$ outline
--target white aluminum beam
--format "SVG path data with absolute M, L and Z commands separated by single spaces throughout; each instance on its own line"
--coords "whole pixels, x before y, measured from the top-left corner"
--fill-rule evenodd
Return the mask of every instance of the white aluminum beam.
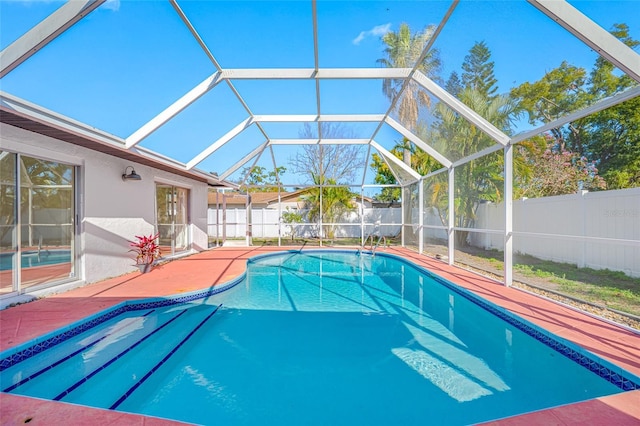
M 169 0 L 172 6 L 197 42 L 218 71 L 221 71 L 221 67 L 197 31 L 175 0 Z
M 273 139 L 269 140 L 269 145 L 318 145 L 316 144 L 325 145 L 344 145 L 348 144 L 359 145 L 365 145 L 369 143 L 369 139 L 319 139 Z
M 253 117 L 254 121 L 259 123 L 266 122 L 312 122 L 317 121 L 318 117 L 317 115 L 310 114 L 306 115 L 256 115 Z
M 219 63 L 213 55 L 206 44 L 190 21 L 175 0 L 169 0 L 173 7 L 198 43 L 202 49 L 218 71 L 223 71 Z M 248 106 L 233 84 L 230 80 L 225 80 L 227 84 L 241 104 L 249 115 L 252 116 L 253 114 Z M 265 138 L 268 139 L 268 136 L 263 128 L 260 124 L 256 125 Z
M 369 139 L 355 139 L 357 138 L 351 139 L 339 139 L 321 138 L 319 144 L 324 145 L 365 145 L 369 143 Z
M 530 131 L 516 135 L 511 139 L 513 144 L 521 142 L 546 131 L 563 126 L 568 123 L 595 113 L 634 98 L 640 96 L 640 86 L 625 91 L 612 97 L 604 99 L 586 108 L 567 115 Z
M 269 146 L 269 150 L 270 152 L 275 174 L 276 180 L 276 182 L 278 186 L 278 191 L 280 194 L 281 184 L 280 179 L 278 171 L 278 166 L 275 157 L 274 151 L 272 146 Z
M 135 132 L 126 139 L 126 148 L 131 148 L 139 143 L 153 132 L 213 88 L 223 80 L 220 77 L 220 73 L 216 72 L 195 87 Z
M 449 169 L 445 168 L 443 168 L 429 173 L 421 177 L 423 178 L 420 179 L 425 180 L 431 177 L 447 171 Z M 454 166 L 455 168 L 455 165 Z
M 255 158 L 253 162 L 250 167 L 248 167 L 247 171 L 239 186 L 241 187 L 245 185 L 247 180 L 251 174 L 252 171 L 256 165 L 264 151 L 261 151 Z M 250 198 L 249 191 L 246 191 L 247 195 L 249 195 L 249 196 L 246 201 L 250 201 Z M 250 217 L 250 212 L 248 212 L 248 217 Z
M 455 211 L 455 167 L 449 168 L 448 179 L 448 220 L 447 224 L 448 244 L 448 265 L 454 265 L 455 261 L 455 218 L 456 220 Z
M 412 70 L 408 68 L 334 68 L 336 69 L 324 68 L 318 69 L 317 71 L 313 68 L 270 68 L 268 69 L 224 69 L 222 72 L 222 78 L 235 80 L 240 79 L 250 79 L 254 80 L 269 79 L 377 79 L 396 79 L 407 78 Z
M 386 116 L 385 122 L 390 126 L 431 156 L 447 168 L 451 167 L 452 162 L 429 145 L 423 141 L 417 136 L 411 132 L 402 125 L 389 116 Z
M 504 146 L 509 142 L 509 137 L 477 113 L 438 85 L 422 73 L 417 70 L 413 75 L 413 79 L 424 88 L 476 126 L 494 140 Z
M 227 133 L 220 138 L 199 154 L 186 164 L 187 171 L 191 169 L 201 162 L 233 138 L 250 126 L 253 122 L 251 117 L 244 120 Z
M 220 176 L 220 180 L 224 180 L 232 174 L 241 167 L 243 166 L 254 157 L 259 154 L 261 154 L 268 145 L 268 141 L 265 142 L 252 151 L 236 163 L 229 168 Z
M 361 187 L 364 187 L 366 179 L 368 167 L 365 167 L 363 173 L 362 178 Z M 369 161 L 369 158 L 371 154 L 371 145 L 369 145 L 367 149 L 367 154 L 366 152 L 365 160 L 367 163 L 368 165 Z
M 494 152 L 498 151 L 504 148 L 502 145 L 495 144 L 468 156 L 454 162 L 452 167 L 458 167 L 462 165 L 490 154 Z
M 269 145 L 315 145 L 319 144 L 319 139 L 314 139 L 269 139 Z
M 377 122 L 384 119 L 384 115 L 380 114 L 355 114 L 333 115 L 317 115 L 310 114 L 306 115 L 255 115 L 253 118 L 254 122 L 317 122 L 315 121 L 324 122 Z
M 373 147 L 379 152 L 386 161 L 390 161 L 402 169 L 413 177 L 417 182 L 421 176 L 414 170 L 403 162 L 390 152 L 380 145 L 375 141 L 371 141 L 370 144 Z M 396 180 L 400 181 L 403 179 L 399 179 L 396 175 Z M 391 168 L 389 169 L 393 172 Z
M 317 6 L 317 0 L 312 0 L 312 20 L 313 24 L 312 27 L 313 31 L 314 49 L 314 69 L 315 73 L 314 75 L 318 76 L 319 64 L 318 34 Z M 319 117 L 321 113 L 321 99 L 320 80 L 316 78 L 315 81 L 316 105 L 316 111 Z M 323 137 L 323 133 L 322 124 L 319 122 L 317 122 L 317 127 L 318 137 L 321 138 Z
M 378 122 L 384 120 L 384 114 L 323 114 L 318 117 L 318 121 L 327 122 Z
M 536 8 L 574 35 L 600 55 L 618 67 L 636 81 L 640 82 L 640 55 L 583 14 L 568 2 L 559 0 L 527 0 Z
M 0 78 L 2 78 L 65 31 L 75 24 L 107 0 L 77 0 L 67 2 L 30 30 L 0 52 Z
M 510 144 L 504 148 L 504 208 L 505 218 L 504 241 L 504 282 L 505 286 L 510 287 L 513 282 L 513 175 L 514 171 L 513 166 L 513 146 Z

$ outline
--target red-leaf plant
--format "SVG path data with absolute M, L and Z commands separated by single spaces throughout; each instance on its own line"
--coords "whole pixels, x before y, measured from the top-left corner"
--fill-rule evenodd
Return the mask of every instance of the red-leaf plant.
M 154 235 L 144 236 L 134 236 L 138 241 L 130 241 L 130 246 L 132 247 L 129 251 L 136 253 L 136 264 L 150 264 L 160 257 L 161 253 L 160 248 L 156 241 L 159 237 L 159 233 Z

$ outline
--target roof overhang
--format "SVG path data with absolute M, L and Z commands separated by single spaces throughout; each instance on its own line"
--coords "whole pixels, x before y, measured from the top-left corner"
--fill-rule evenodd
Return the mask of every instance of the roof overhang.
M 5 93 L 0 93 L 0 122 L 9 125 L 99 152 L 205 183 L 211 186 L 235 188 L 236 184 L 216 179 L 215 175 L 196 169 L 187 170 L 183 164 L 144 148 L 126 149 L 124 140 L 50 111 Z

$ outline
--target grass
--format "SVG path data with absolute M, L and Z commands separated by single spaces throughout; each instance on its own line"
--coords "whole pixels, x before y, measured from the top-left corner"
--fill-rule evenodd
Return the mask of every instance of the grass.
M 579 268 L 575 265 L 544 260 L 528 255 L 514 254 L 514 281 L 552 291 L 593 304 L 640 317 L 640 278 L 633 278 L 619 271 L 603 270 L 597 270 L 589 268 Z M 504 264 L 503 252 L 496 250 L 484 250 L 473 247 L 469 247 L 462 250 L 456 250 L 456 262 L 499 276 L 503 276 Z
M 619 271 L 603 270 L 597 270 L 589 268 L 579 268 L 575 265 L 538 260 L 529 264 L 521 263 L 514 265 L 514 271 L 525 277 L 533 277 L 554 284 L 559 292 L 593 303 L 605 306 L 609 308 L 640 316 L 640 279 L 630 277 Z

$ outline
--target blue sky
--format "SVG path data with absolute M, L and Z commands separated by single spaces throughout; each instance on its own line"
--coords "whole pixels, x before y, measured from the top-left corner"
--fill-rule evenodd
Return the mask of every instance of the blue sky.
M 168 1 L 122 1 L 108 2 L 0 81 L 2 90 L 121 137 L 125 138 L 216 70 L 191 36 Z M 597 57 L 591 50 L 524 1 L 508 1 L 462 1 L 434 46 L 440 50 L 444 65 L 441 75 L 445 80 L 452 71 L 459 71 L 465 55 L 475 42 L 484 40 L 491 50 L 500 91 L 505 91 L 526 81 L 534 81 L 564 61 L 590 69 Z M 309 68 L 314 67 L 311 1 L 258 2 L 240 1 L 180 1 L 180 5 L 223 68 Z M 322 68 L 376 67 L 376 60 L 384 55 L 380 37 L 388 30 L 396 31 L 404 21 L 415 31 L 439 22 L 449 6 L 449 1 L 318 1 L 318 24 L 319 62 Z M 140 144 L 186 163 L 248 115 L 226 84 L 220 84 Z M 237 81 L 233 84 L 254 114 L 316 114 L 314 81 Z M 351 113 L 386 113 L 389 103 L 382 93 L 380 80 L 348 81 L 321 81 L 322 112 L 326 114 Z M 0 43 L 4 47 L 61 5 L 55 1 L 0 0 Z M 640 1 L 571 1 L 573 5 L 606 29 L 619 22 L 628 23 L 633 38 L 640 39 Z M 202 169 L 221 172 L 265 140 L 259 130 L 253 126 L 198 166 Z M 271 138 L 296 138 L 301 124 L 265 124 L 264 128 Z M 375 139 L 389 149 L 400 136 L 385 126 Z M 356 125 L 355 132 L 367 138 L 376 127 L 369 125 Z M 284 166 L 294 150 L 281 148 L 279 161 Z

